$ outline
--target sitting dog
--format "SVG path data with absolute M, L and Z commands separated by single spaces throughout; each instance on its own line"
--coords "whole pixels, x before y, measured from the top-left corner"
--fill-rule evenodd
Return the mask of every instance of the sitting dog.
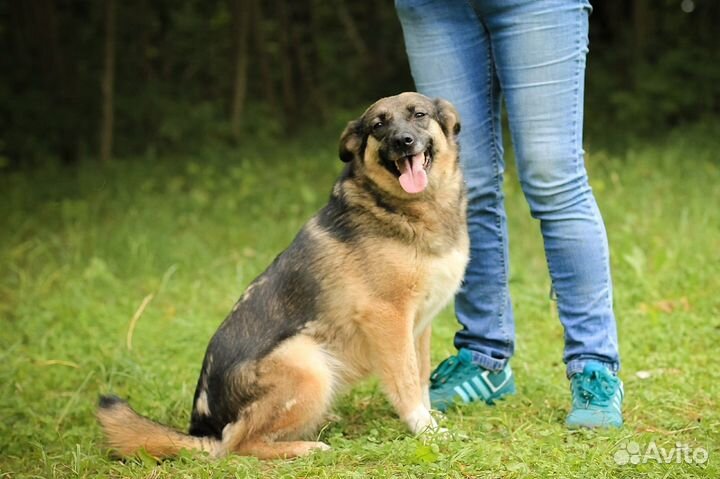
M 307 222 L 290 245 L 246 290 L 208 344 L 195 394 L 189 434 L 184 434 L 139 415 L 125 401 L 113 396 L 101 397 L 97 415 L 107 437 L 108 445 L 120 455 L 131 455 L 141 449 L 156 457 L 172 456 L 182 449 L 201 449 L 215 456 L 231 453 L 268 458 L 300 456 L 329 446 L 321 442 L 299 440 L 313 433 L 322 422 L 339 391 L 371 373 L 377 374 L 387 395 L 398 414 L 414 434 L 438 429 L 429 409 L 430 321 L 450 301 L 460 284 L 468 258 L 465 190 L 458 158 L 459 114 L 446 100 L 432 100 L 417 93 L 404 93 L 376 101 L 359 119 L 350 122 L 340 138 L 339 157 L 347 165 L 334 186 L 328 204 Z

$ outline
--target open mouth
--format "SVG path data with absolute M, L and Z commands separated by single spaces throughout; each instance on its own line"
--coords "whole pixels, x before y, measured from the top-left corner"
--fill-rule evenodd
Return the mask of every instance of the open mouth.
M 395 166 L 399 173 L 399 181 L 402 188 L 408 193 L 414 194 L 422 192 L 426 187 L 428 182 L 427 173 L 432 165 L 432 156 L 429 148 L 423 152 L 405 156 L 395 161 Z

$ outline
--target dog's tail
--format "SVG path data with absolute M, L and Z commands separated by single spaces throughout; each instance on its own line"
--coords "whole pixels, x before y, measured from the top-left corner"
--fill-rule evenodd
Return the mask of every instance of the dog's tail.
M 97 417 L 103 428 L 108 446 L 120 456 L 132 456 L 142 450 L 157 458 L 164 458 L 174 456 L 183 449 L 208 451 L 212 456 L 219 456 L 221 448 L 221 442 L 215 438 L 207 437 L 197 437 L 185 434 L 141 416 L 130 407 L 127 402 L 116 396 L 100 396 Z

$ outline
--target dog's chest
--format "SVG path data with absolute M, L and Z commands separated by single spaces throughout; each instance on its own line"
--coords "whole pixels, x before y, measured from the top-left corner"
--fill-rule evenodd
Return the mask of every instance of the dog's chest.
M 441 256 L 429 259 L 426 264 L 426 275 L 425 290 L 418 308 L 418 313 L 415 323 L 414 331 L 416 336 L 420 334 L 439 311 L 448 304 L 460 286 L 468 259 L 468 254 L 466 248 L 456 248 Z

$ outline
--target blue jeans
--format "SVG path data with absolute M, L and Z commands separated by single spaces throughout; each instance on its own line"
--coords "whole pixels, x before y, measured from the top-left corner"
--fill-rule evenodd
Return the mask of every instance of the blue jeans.
M 565 335 L 564 359 L 568 376 L 581 371 L 588 360 L 599 361 L 615 372 L 619 367 L 617 332 L 612 306 L 612 291 L 606 230 L 589 184 L 584 164 L 582 142 L 584 80 L 588 39 L 588 18 L 592 7 L 586 0 L 396 0 L 396 9 L 401 22 L 412 73 L 418 91 L 429 96 L 446 98 L 456 105 L 463 125 L 460 133 L 461 159 L 468 189 L 468 223 L 472 250 L 463 285 L 456 298 L 456 315 L 463 328 L 455 336 L 455 346 L 473 351 L 475 362 L 490 370 L 502 369 L 514 352 L 514 320 L 508 286 L 508 236 L 502 189 L 504 166 L 501 132 L 501 101 L 504 96 L 520 182 L 532 216 L 540 221 L 547 262 Z

